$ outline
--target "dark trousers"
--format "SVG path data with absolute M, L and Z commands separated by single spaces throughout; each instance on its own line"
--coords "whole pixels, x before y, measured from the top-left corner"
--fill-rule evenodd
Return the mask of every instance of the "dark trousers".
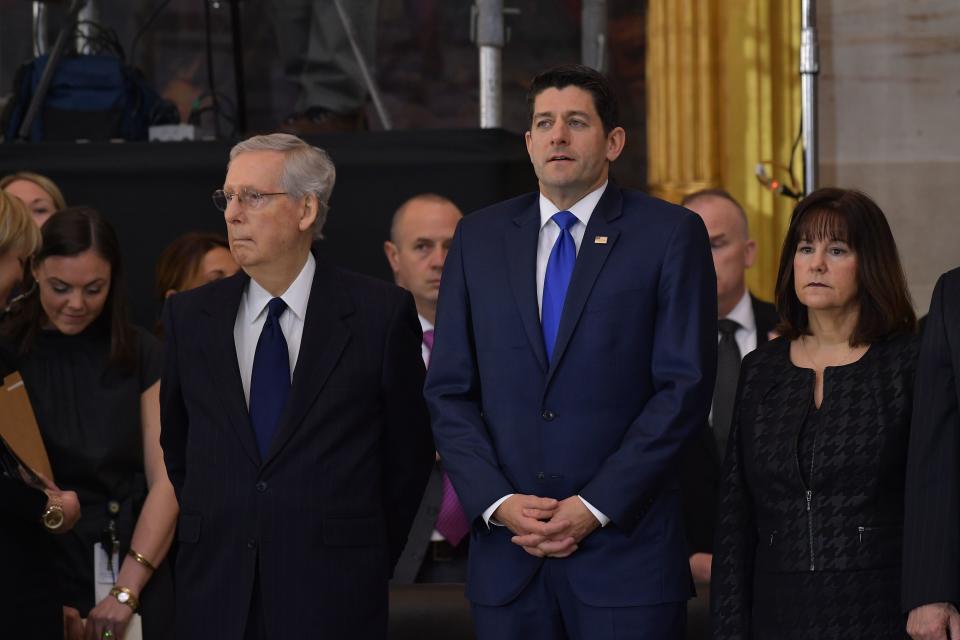
M 686 625 L 686 602 L 630 607 L 594 607 L 581 602 L 571 590 L 563 559 L 548 559 L 537 574 L 515 600 L 503 606 L 471 605 L 477 636 L 482 640 L 684 640 Z
M 423 562 L 419 570 L 415 582 L 420 583 L 465 583 L 467 574 L 467 558 L 469 542 L 469 538 L 464 538 L 457 547 L 452 547 L 444 541 L 428 543 Z

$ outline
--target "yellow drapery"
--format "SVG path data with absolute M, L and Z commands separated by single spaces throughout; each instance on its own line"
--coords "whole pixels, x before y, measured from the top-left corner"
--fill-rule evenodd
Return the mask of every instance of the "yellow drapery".
M 648 183 L 651 194 L 677 203 L 685 194 L 704 188 L 719 187 L 728 190 L 743 206 L 759 248 L 756 264 L 747 274 L 748 287 L 759 297 L 772 299 L 781 245 L 795 202 L 764 189 L 755 178 L 756 163 L 767 160 L 786 166 L 800 123 L 799 47 L 800 43 L 800 0 L 649 0 L 647 21 Z M 794 172 L 802 186 L 802 160 L 797 149 Z M 767 165 L 782 182 L 787 176 Z

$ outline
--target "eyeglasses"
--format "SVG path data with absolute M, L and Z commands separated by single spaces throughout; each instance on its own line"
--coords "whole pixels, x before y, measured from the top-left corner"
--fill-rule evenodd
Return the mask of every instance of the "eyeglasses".
M 254 190 L 246 189 L 241 189 L 240 192 L 228 192 L 218 188 L 212 195 L 212 199 L 215 206 L 221 211 L 225 211 L 232 200 L 236 198 L 239 203 L 249 209 L 254 210 L 262 208 L 265 204 L 268 197 L 280 195 L 287 195 L 287 192 L 262 193 Z

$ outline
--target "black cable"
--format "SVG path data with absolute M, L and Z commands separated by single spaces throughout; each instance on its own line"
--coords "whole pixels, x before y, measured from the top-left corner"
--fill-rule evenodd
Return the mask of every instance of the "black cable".
M 90 21 L 78 21 L 75 33 L 84 38 L 85 46 L 90 47 L 91 53 L 103 53 L 104 51 L 111 52 L 123 62 L 125 59 L 125 52 L 114 29 L 106 27 L 96 22 Z M 84 33 L 80 26 L 91 27 L 96 30 L 96 35 Z
M 132 42 L 130 52 L 130 64 L 136 67 L 136 50 L 140 39 L 158 17 L 162 10 L 170 4 L 172 0 L 162 0 L 155 8 L 148 18 L 138 31 Z M 204 0 L 205 4 L 208 0 Z
M 205 12 L 205 39 L 208 79 L 209 91 L 211 98 L 211 105 L 214 115 L 214 134 L 217 139 L 221 138 L 219 125 L 220 109 L 215 85 L 213 51 L 212 44 L 212 33 L 211 16 L 209 0 L 203 0 Z
M 788 174 L 794 187 L 798 186 L 793 171 L 796 153 L 797 148 L 801 141 L 803 133 L 803 129 L 802 118 L 798 126 L 797 135 L 791 148 L 789 161 L 787 168 Z

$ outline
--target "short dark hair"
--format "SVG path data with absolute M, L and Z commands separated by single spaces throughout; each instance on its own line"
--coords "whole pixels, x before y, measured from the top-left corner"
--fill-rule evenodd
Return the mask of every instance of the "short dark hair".
M 776 288 L 776 306 L 782 320 L 777 332 L 791 340 L 810 333 L 807 309 L 796 295 L 793 261 L 798 244 L 804 240 L 838 240 L 844 242 L 856 253 L 859 317 L 850 339 L 850 346 L 869 344 L 897 334 L 915 332 L 916 318 L 894 238 L 884 213 L 873 200 L 859 191 L 836 188 L 821 188 L 806 197 L 795 207 L 782 249 Z
M 113 367 L 127 373 L 134 371 L 136 364 L 136 351 L 132 326 L 129 321 L 119 241 L 115 231 L 106 219 L 95 209 L 87 207 L 69 207 L 53 214 L 41 227 L 42 245 L 34 259 L 34 264 L 39 265 L 49 257 L 72 257 L 91 249 L 109 264 L 111 271 L 110 289 L 102 312 L 93 322 L 109 331 L 111 345 L 109 364 Z M 24 303 L 21 311 L 4 328 L 5 332 L 20 339 L 21 353 L 29 352 L 46 320 L 38 293 L 34 293 Z
M 619 113 L 617 99 L 610 84 L 602 74 L 588 66 L 577 64 L 570 64 L 556 66 L 540 73 L 533 78 L 527 94 L 530 123 L 533 119 L 535 99 L 538 95 L 548 88 L 562 89 L 569 86 L 576 86 L 590 93 L 606 134 L 619 125 Z

